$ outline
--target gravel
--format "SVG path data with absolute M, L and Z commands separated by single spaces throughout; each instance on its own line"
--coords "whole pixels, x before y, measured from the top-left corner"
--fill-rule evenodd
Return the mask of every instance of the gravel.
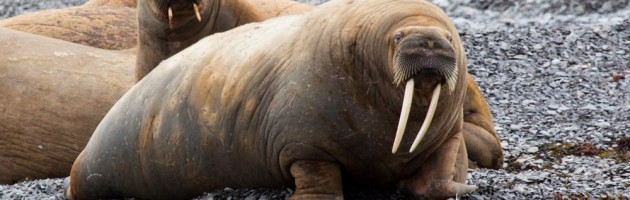
M 467 182 L 479 186 L 479 191 L 460 199 L 628 199 L 630 195 L 630 82 L 628 76 L 630 69 L 630 0 L 431 0 L 445 9 L 460 31 L 467 51 L 470 72 L 476 78 L 490 105 L 505 152 L 504 170 L 471 170 Z M 24 182 L 13 185 L 0 185 L 0 199 L 61 199 L 60 178 Z M 293 191 L 287 188 L 271 189 L 237 189 L 225 188 L 203 196 L 198 199 L 272 199 L 285 198 Z M 77 5 L 82 1 L 62 0 L 37 1 L 33 0 L 24 0 L 0 3 L 0 18 L 39 9 Z M 347 199 L 410 199 L 393 191 L 348 187 Z M 313 0 L 309 3 L 319 3 L 323 0 Z
M 80 5 L 87 0 L 3 0 L 0 4 L 0 19 L 22 14 L 36 11 L 44 9 L 61 8 L 72 6 Z

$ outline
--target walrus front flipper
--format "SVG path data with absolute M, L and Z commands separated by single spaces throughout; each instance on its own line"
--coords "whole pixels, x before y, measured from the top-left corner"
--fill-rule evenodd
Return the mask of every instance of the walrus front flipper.
M 503 150 L 499 138 L 494 129 L 493 119 L 489 109 L 488 104 L 484 98 L 478 86 L 471 75 L 467 74 L 467 88 L 466 97 L 464 103 L 464 119 L 463 134 L 469 159 L 473 162 L 468 165 L 472 168 L 476 167 L 496 169 L 500 169 L 503 164 Z
M 467 185 L 463 183 L 467 177 L 467 154 L 462 133 L 457 133 L 449 139 L 433 153 L 427 162 L 419 169 L 415 175 L 400 182 L 399 187 L 401 191 L 410 193 L 414 196 L 423 196 L 432 199 L 446 199 L 450 197 L 461 196 L 475 191 L 477 187 L 473 185 Z
M 339 164 L 325 161 L 297 161 L 290 166 L 291 174 L 295 180 L 296 190 L 289 199 L 343 199 L 341 175 Z

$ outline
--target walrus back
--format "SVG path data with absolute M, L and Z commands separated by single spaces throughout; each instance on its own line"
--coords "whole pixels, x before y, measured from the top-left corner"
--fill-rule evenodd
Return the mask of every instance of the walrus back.
M 271 187 L 287 184 L 285 180 L 272 175 L 280 172 L 270 172 L 268 166 L 278 164 L 267 158 L 265 147 L 259 142 L 267 136 L 259 133 L 254 122 L 251 127 L 236 125 L 250 118 L 248 105 L 252 105 L 243 91 L 255 84 L 252 77 L 271 72 L 271 63 L 276 63 L 276 56 L 266 55 L 264 49 L 272 46 L 262 37 L 282 29 L 285 35 L 290 33 L 293 17 L 272 22 L 249 24 L 227 32 L 207 37 L 163 62 L 127 92 L 112 108 L 98 126 L 88 144 L 75 162 L 71 176 L 71 188 L 74 196 L 92 198 L 113 198 L 130 196 L 154 199 L 173 199 L 192 198 L 187 194 L 198 194 L 228 185 L 235 187 L 267 186 Z
M 117 7 L 81 6 L 71 8 L 47 10 L 13 17 L 11 18 L 0 20 L 0 27 L 4 27 L 30 33 L 63 40 L 75 43 L 104 49 L 119 50 L 131 48 L 136 45 L 137 31 L 137 26 L 134 20 L 136 13 L 134 9 L 125 7 Z

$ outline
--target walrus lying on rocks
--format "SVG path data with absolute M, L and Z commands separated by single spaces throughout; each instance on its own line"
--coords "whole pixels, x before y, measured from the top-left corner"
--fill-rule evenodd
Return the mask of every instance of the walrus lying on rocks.
M 71 164 L 87 142 L 96 126 L 115 102 L 134 84 L 133 74 L 134 56 L 126 52 L 104 50 L 4 28 L 0 28 L 0 114 L 0 184 L 11 183 L 28 178 L 63 177 L 69 174 Z
M 99 48 L 117 50 L 128 49 L 136 46 L 137 32 L 136 12 L 135 8 L 136 0 L 92 0 L 81 6 L 59 9 L 52 9 L 21 15 L 6 19 L 0 20 L 0 27 L 10 28 L 16 30 L 63 40 L 71 42 Z
M 265 20 L 277 16 L 298 14 L 311 10 L 311 6 L 287 0 L 268 1 L 246 0 L 237 1 L 205 0 L 192 1 L 188 0 L 177 1 L 159 0 L 140 0 L 138 17 L 139 27 L 138 55 L 136 65 L 136 79 L 139 80 L 147 74 L 162 61 L 175 54 L 206 36 L 218 32 L 222 32 L 243 24 Z M 499 138 L 495 131 L 492 117 L 487 103 L 472 76 L 468 75 L 466 100 L 464 106 L 464 135 L 472 167 L 480 167 L 497 169 L 502 167 L 503 161 L 503 152 Z M 218 20 L 213 20 L 218 16 L 228 16 Z M 238 16 L 233 13 L 244 13 Z
M 147 74 L 162 61 L 175 54 L 206 36 L 218 32 L 222 32 L 247 23 L 261 21 L 277 16 L 304 13 L 314 7 L 287 0 L 266 1 L 254 0 L 242 0 L 238 1 L 226 0 L 198 0 L 194 1 L 188 0 L 139 0 L 138 7 L 139 34 L 136 79 L 139 80 Z M 503 152 L 499 138 L 495 131 L 492 117 L 487 103 L 472 76 L 467 75 L 467 87 L 466 100 L 464 104 L 464 136 L 469 157 L 471 161 L 470 166 L 497 169 L 501 168 L 503 163 Z M 220 20 L 215 20 L 218 16 L 222 16 Z
M 146 199 L 179 199 L 190 198 L 210 190 L 226 187 L 269 187 L 295 185 L 296 190 L 291 199 L 339 199 L 343 197 L 342 180 L 350 183 L 384 187 L 396 186 L 415 195 L 441 199 L 469 193 L 477 188 L 462 183 L 466 177 L 467 161 L 463 137 L 463 108 L 466 89 L 466 58 L 457 32 L 445 14 L 438 8 L 424 1 L 412 0 L 340 0 L 327 3 L 307 14 L 283 17 L 246 25 L 203 39 L 165 61 L 130 89 L 111 109 L 97 128 L 89 142 L 73 165 L 67 196 L 73 199 L 93 199 L 127 197 Z

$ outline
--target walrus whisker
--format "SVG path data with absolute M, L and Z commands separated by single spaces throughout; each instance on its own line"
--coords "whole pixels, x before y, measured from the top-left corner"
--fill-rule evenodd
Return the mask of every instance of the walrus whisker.
M 447 73 L 447 81 L 449 89 L 449 92 L 452 93 L 455 89 L 457 81 L 458 71 L 456 70 L 454 70 Z
M 173 21 L 172 23 L 173 17 L 173 12 L 171 7 L 169 5 L 168 9 L 168 13 L 169 27 L 172 31 L 173 28 Z
M 427 114 L 419 132 L 416 137 L 413 143 L 409 152 L 413 152 L 417 147 L 419 143 L 422 139 L 427 131 L 429 126 L 430 125 L 434 115 L 437 106 L 437 102 L 439 98 L 441 87 L 442 86 L 438 84 L 434 90 L 432 96 L 432 97 Z
M 408 118 L 410 112 L 413 96 L 414 84 L 415 84 L 413 79 L 410 79 L 406 84 L 401 114 L 393 146 L 392 151 L 393 154 L 395 154 L 401 142 L 407 124 Z
M 194 5 L 193 6 L 196 17 L 199 23 L 200 21 L 201 23 L 201 18 L 198 6 L 196 2 L 192 4 Z

